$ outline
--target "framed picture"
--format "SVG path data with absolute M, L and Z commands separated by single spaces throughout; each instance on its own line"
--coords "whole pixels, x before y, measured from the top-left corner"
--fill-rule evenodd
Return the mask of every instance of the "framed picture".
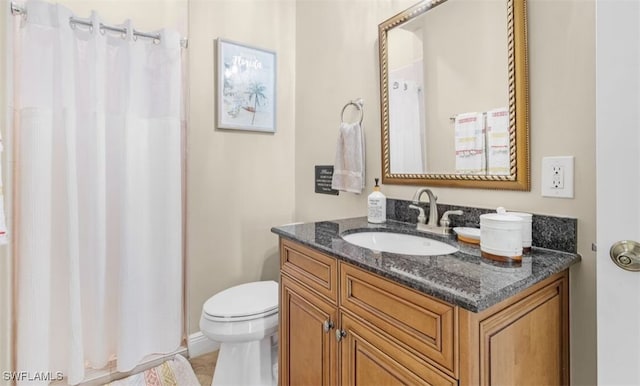
M 276 96 L 276 53 L 242 44 L 218 38 L 217 42 L 217 128 L 269 132 L 275 132 Z

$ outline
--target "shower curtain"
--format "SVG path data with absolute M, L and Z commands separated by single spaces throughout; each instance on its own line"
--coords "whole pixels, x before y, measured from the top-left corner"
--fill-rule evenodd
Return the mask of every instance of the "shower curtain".
M 414 81 L 392 76 L 390 80 L 389 97 L 390 102 L 389 111 L 390 140 L 391 152 L 390 167 L 391 173 L 410 173 L 421 174 L 426 173 L 424 139 L 424 108 L 421 84 Z
M 27 15 L 16 35 L 16 75 L 18 121 L 15 128 L 17 173 L 16 229 L 18 276 L 17 370 L 30 373 L 50 371 L 49 378 L 56 378 L 62 371 L 71 385 L 84 380 L 86 368 L 102 368 L 115 359 L 118 372 L 131 370 L 148 354 L 172 352 L 181 345 L 183 331 L 181 137 L 181 57 L 179 36 L 175 31 L 161 30 L 159 40 L 133 37 L 131 22 L 125 21 L 126 35 L 102 29 L 98 14 L 91 14 L 92 28 L 70 23 L 71 12 L 63 6 L 33 1 L 26 4 Z

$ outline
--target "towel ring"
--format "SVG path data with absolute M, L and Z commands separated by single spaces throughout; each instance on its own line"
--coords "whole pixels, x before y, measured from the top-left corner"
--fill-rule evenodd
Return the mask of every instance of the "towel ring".
M 363 116 L 364 116 L 362 104 L 361 100 L 358 100 L 356 104 L 356 101 L 349 101 L 343 108 L 341 114 L 341 122 L 345 122 L 344 117 L 344 113 L 347 107 L 351 105 L 355 106 L 356 109 L 360 112 L 360 116 L 359 123 L 362 124 L 363 120 Z

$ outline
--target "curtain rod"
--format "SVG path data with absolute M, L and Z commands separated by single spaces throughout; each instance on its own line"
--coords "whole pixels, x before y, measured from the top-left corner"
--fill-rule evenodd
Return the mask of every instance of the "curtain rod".
M 26 9 L 23 7 L 12 1 L 10 4 L 11 13 L 14 15 L 26 15 Z M 138 31 L 134 29 L 133 32 L 134 37 L 143 37 L 155 40 L 161 40 L 160 34 L 154 34 L 142 32 Z M 74 25 L 78 24 L 90 27 L 92 27 L 93 23 L 89 21 L 78 18 L 72 16 L 69 20 L 71 26 L 74 27 Z M 103 29 L 115 32 L 119 32 L 125 34 L 127 33 L 127 28 L 123 27 L 117 27 L 106 25 L 100 22 L 100 28 Z M 181 38 L 180 45 L 184 48 L 188 48 L 188 38 Z

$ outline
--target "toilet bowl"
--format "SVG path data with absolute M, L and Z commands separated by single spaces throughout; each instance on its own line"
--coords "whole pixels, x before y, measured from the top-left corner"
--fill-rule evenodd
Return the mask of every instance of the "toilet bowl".
M 274 281 L 263 281 L 242 284 L 225 290 L 209 298 L 204 304 L 200 321 L 201 332 L 210 339 L 221 344 L 211 386 L 232 385 L 254 385 L 271 386 L 277 384 L 277 347 L 278 313 L 278 284 Z

